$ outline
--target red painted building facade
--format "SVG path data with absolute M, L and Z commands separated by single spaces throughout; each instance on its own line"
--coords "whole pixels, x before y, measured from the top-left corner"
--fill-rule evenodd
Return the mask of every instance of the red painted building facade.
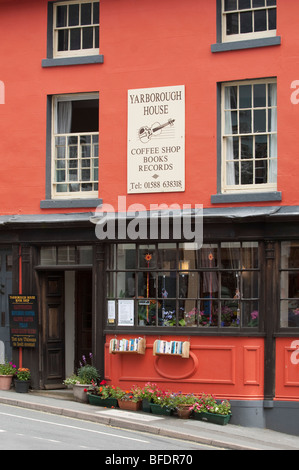
M 297 192 L 297 150 L 299 63 L 296 45 L 298 4 L 290 0 L 201 0 L 140 2 L 107 0 L 93 1 L 0 0 L 0 83 L 0 153 L 3 163 L 0 175 L 0 232 L 3 296 L 0 336 L 5 354 L 17 357 L 18 351 L 10 346 L 6 294 L 38 295 L 39 341 L 37 348 L 23 350 L 23 363 L 32 369 L 35 388 L 57 388 L 73 370 L 81 356 L 91 351 L 103 377 L 122 387 L 152 381 L 175 391 L 211 393 L 232 400 L 235 423 L 263 426 L 299 433 L 291 418 L 299 413 L 298 317 L 299 301 L 299 208 Z M 170 217 L 170 233 L 165 238 L 162 223 L 166 208 L 175 208 L 181 217 L 185 207 L 192 211 L 190 231 L 175 232 L 175 217 Z M 146 342 L 145 354 L 110 353 L 110 340 L 143 337 Z M 167 354 L 154 355 L 156 341 L 187 341 L 190 345 L 188 358 Z M 124 214 L 116 232 L 113 216 L 106 238 L 99 236 L 99 208 Z M 192 245 L 196 224 L 196 209 L 202 204 L 203 246 Z M 150 230 L 152 212 L 159 209 L 161 218 L 157 233 Z

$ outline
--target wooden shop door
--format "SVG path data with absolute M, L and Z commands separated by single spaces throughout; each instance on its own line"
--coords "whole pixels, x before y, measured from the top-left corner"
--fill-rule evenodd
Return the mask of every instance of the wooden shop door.
M 42 274 L 41 285 L 41 294 L 42 300 L 41 304 L 42 312 L 42 350 L 43 362 L 42 381 L 45 389 L 51 389 L 63 387 L 63 381 L 65 378 L 65 342 L 64 319 L 64 272 L 47 272 Z

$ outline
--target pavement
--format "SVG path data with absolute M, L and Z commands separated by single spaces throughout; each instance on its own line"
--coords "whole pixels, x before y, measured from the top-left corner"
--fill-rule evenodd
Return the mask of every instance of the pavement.
M 74 401 L 72 391 L 68 390 L 54 391 L 30 391 L 26 393 L 16 393 L 14 389 L 7 391 L 0 391 L 0 403 L 65 416 L 115 427 L 154 434 L 218 447 L 223 449 L 238 450 L 299 450 L 299 437 L 260 428 L 249 428 L 231 424 L 223 425 L 225 426 L 189 419 L 180 419 L 175 416 L 166 417 L 140 411 L 132 412 L 116 409 L 104 408 Z

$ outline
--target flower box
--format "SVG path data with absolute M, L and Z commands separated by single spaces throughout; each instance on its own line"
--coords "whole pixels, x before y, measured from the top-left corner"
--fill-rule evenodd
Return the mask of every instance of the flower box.
M 198 413 L 199 412 L 193 412 L 193 418 L 197 420 L 205 421 L 210 422 L 215 424 L 224 425 L 228 424 L 231 418 L 231 414 L 225 415 L 218 414 L 206 412 L 202 412 Z
M 97 406 L 108 407 L 106 408 L 118 407 L 118 400 L 115 398 L 102 398 L 101 396 L 88 393 L 88 398 L 89 404 Z
M 142 401 L 140 400 L 136 402 L 131 400 L 123 400 L 119 399 L 118 402 L 119 408 L 122 409 L 132 411 L 136 411 L 140 410 L 142 405 Z
M 151 403 L 148 399 L 144 398 L 143 400 L 142 398 L 142 411 L 151 413 Z
M 151 411 L 153 414 L 160 415 L 170 416 L 172 413 L 172 409 L 166 406 L 162 406 L 158 404 L 150 403 Z

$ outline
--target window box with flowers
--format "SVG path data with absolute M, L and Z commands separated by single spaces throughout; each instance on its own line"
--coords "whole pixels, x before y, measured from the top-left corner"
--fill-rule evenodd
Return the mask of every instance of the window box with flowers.
M 134 387 L 130 390 L 124 391 L 120 395 L 118 400 L 118 404 L 119 408 L 126 410 L 135 411 L 141 410 L 142 406 L 142 399 L 140 395 L 140 391 L 138 387 Z
M 92 387 L 86 390 L 89 403 L 92 405 L 105 407 L 110 408 L 118 408 L 118 398 L 117 398 L 120 389 L 112 385 L 107 384 L 106 380 L 102 380 L 98 387 L 93 381 Z
M 231 406 L 228 400 L 223 400 L 219 404 L 213 395 L 208 395 L 202 394 L 194 404 L 189 408 L 192 412 L 192 416 L 194 419 L 211 422 L 215 424 L 225 425 L 228 424 L 231 418 Z

